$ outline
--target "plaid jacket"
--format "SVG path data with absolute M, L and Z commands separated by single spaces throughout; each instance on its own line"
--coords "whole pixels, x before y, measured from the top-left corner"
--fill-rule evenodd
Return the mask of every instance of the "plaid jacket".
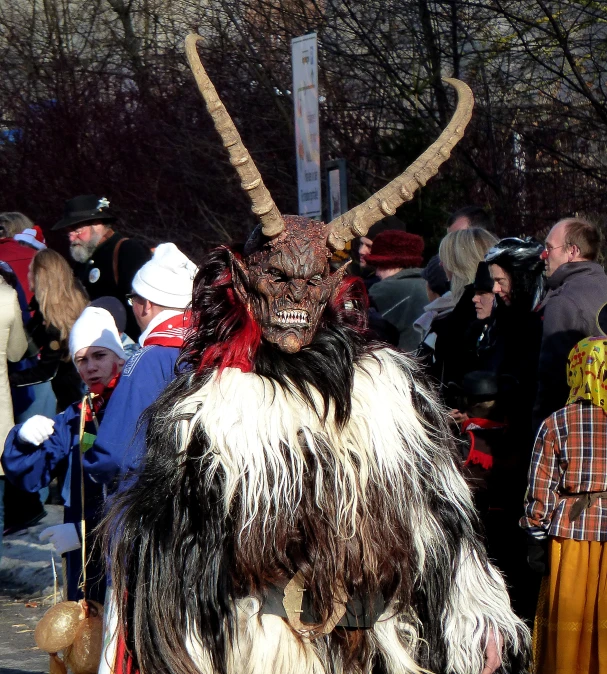
M 519 523 L 536 536 L 545 532 L 550 535 L 578 540 L 607 541 L 607 498 L 600 498 L 574 522 L 569 521 L 569 511 L 577 498 L 576 494 L 607 491 L 607 416 L 603 409 L 585 401 L 579 401 L 557 411 L 542 423 L 536 439 L 529 474 L 529 483 L 525 506 L 525 515 Z

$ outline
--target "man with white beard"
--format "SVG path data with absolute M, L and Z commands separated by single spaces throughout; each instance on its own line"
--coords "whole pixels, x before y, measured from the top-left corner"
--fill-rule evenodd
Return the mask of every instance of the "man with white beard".
M 54 225 L 53 230 L 65 230 L 69 239 L 71 257 L 76 261 L 75 273 L 85 287 L 92 300 L 105 296 L 114 296 L 122 302 L 127 312 L 127 323 L 125 332 L 135 341 L 138 337 L 140 332 L 126 297 L 131 291 L 132 281 L 136 273 L 151 257 L 150 251 L 139 241 L 127 238 L 112 229 L 112 224 L 117 220 L 110 208 L 110 202 L 106 197 L 93 195 L 82 195 L 69 200 L 65 205 L 64 217 Z

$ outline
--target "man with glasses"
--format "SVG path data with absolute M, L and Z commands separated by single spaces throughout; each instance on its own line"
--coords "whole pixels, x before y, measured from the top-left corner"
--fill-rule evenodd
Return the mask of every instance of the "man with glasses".
M 190 327 L 190 313 L 187 308 L 191 305 L 193 282 L 198 267 L 172 243 L 161 243 L 155 250 L 153 257 L 136 274 L 132 283 L 132 292 L 126 297 L 142 333 L 138 339 L 142 348 L 127 361 L 118 384 L 107 407 L 103 425 L 100 429 L 94 446 L 85 453 L 84 464 L 95 481 L 107 484 L 136 467 L 144 450 L 144 427 L 139 425 L 140 416 L 174 378 L 176 362 Z
M 566 404 L 569 390 L 567 383 L 567 358 L 570 351 L 582 338 L 595 335 L 597 331 L 596 323 L 598 310 L 607 302 L 607 276 L 601 264 L 597 262 L 600 254 L 601 236 L 599 229 L 591 222 L 578 217 L 561 220 L 554 225 L 547 236 L 545 249 L 541 257 L 545 260 L 548 292 L 539 309 L 543 314 L 543 330 L 538 375 L 538 389 L 534 410 L 534 430 L 538 429 L 542 421 Z
M 54 225 L 53 230 L 66 230 L 69 241 L 70 254 L 76 263 L 75 273 L 85 287 L 92 300 L 105 296 L 113 296 L 120 300 L 127 309 L 127 324 L 125 332 L 133 339 L 137 339 L 140 332 L 134 317 L 126 303 L 126 296 L 130 291 L 133 278 L 138 270 L 150 259 L 150 251 L 141 243 L 136 240 L 127 238 L 112 229 L 112 225 L 116 220 L 116 216 L 110 209 L 110 203 L 107 198 L 94 195 L 81 195 L 66 202 L 64 216 L 59 222 Z

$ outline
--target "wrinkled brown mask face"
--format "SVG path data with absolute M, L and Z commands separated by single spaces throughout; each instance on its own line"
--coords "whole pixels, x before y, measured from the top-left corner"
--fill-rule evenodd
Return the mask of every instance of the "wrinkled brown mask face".
M 238 293 L 243 295 L 247 305 L 261 328 L 264 339 L 286 352 L 295 353 L 312 341 L 322 314 L 332 294 L 343 278 L 345 267 L 331 276 L 329 264 L 330 252 L 326 246 L 327 228 L 325 224 L 297 216 L 285 216 L 285 231 L 275 239 L 258 247 L 260 240 L 252 242 L 255 251 L 246 256 L 243 263 L 235 261 L 243 281 L 243 287 L 236 286 Z

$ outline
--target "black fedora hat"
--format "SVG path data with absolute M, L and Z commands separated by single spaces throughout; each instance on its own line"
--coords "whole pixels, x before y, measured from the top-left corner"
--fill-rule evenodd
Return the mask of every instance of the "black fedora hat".
M 52 227 L 52 230 L 58 230 L 63 228 L 75 226 L 83 223 L 97 221 L 110 223 L 116 221 L 116 217 L 111 211 L 109 207 L 110 203 L 107 198 L 94 195 L 80 195 L 65 202 L 64 217 Z

